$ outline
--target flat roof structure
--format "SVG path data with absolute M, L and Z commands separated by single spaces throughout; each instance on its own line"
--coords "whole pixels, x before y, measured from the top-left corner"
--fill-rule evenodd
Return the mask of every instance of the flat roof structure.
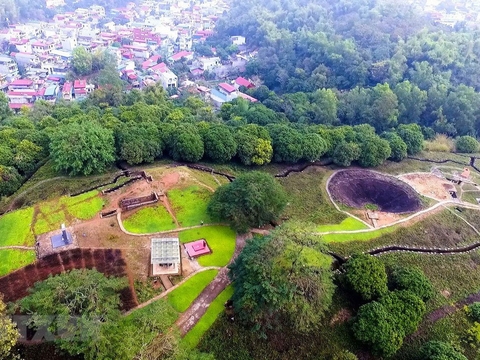
M 51 238 L 52 248 L 54 249 L 72 244 L 73 243 L 73 239 L 72 234 L 66 231 L 65 225 L 62 224 L 62 228 L 60 234 L 53 235 Z
M 151 255 L 152 275 L 171 274 L 179 274 L 180 272 L 181 259 L 180 248 L 180 243 L 178 238 L 151 238 Z
M 186 250 L 189 257 L 196 257 L 202 255 L 211 253 L 211 251 L 205 239 L 199 239 L 199 240 L 192 242 L 191 242 L 184 244 L 185 250 Z

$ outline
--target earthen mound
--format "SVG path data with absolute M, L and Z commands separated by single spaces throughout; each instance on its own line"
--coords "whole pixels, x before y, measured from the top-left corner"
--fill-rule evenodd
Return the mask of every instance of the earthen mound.
M 345 205 L 355 208 L 363 208 L 368 204 L 372 204 L 377 206 L 379 210 L 384 212 L 399 213 L 413 212 L 421 209 L 421 202 L 418 195 L 412 187 L 404 182 L 394 177 L 367 170 L 356 170 L 345 170 L 335 173 L 330 180 L 328 186 L 331 195 L 334 200 Z

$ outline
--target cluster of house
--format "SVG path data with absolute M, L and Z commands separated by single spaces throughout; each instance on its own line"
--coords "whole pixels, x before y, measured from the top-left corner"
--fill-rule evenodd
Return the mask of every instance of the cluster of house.
M 478 1 L 474 0 L 470 0 L 454 1 L 447 3 L 442 0 L 425 0 L 423 8 L 426 14 L 430 16 L 432 20 L 436 23 L 452 27 L 461 22 L 467 22 L 480 23 L 480 5 Z M 446 3 L 449 6 L 445 6 Z
M 81 46 L 91 53 L 107 51 L 116 59 L 119 76 L 129 84 L 127 88 L 139 88 L 160 82 L 165 89 L 178 88 L 178 77 L 171 69 L 172 64 L 181 61 L 189 66 L 191 77 L 196 78 L 201 77 L 205 71 L 213 71 L 223 65 L 219 56 L 206 57 L 198 56 L 192 50 L 195 44 L 204 42 L 212 34 L 217 18 L 229 8 L 223 0 L 203 0 L 187 1 L 167 0 L 161 1 L 145 0 L 140 6 L 130 2 L 125 8 L 113 9 L 107 13 L 103 7 L 94 5 L 87 9 L 79 8 L 72 12 L 58 13 L 50 22 L 32 22 L 21 24 L 11 24 L 0 32 L 0 41 L 7 50 L 4 55 L 0 55 L 0 88 L 6 93 L 12 109 L 18 109 L 24 106 L 30 107 L 38 99 L 54 102 L 58 99 L 71 100 L 83 99 L 94 89 L 94 85 L 88 83 L 88 79 L 78 79 L 74 81 L 66 81 L 72 62 L 74 48 Z M 211 98 L 216 104 L 243 95 L 221 84 L 218 88 L 211 90 Z M 241 49 L 245 47 L 245 38 L 241 36 L 232 36 L 231 43 Z M 46 0 L 46 7 L 55 7 L 64 5 L 63 0 Z

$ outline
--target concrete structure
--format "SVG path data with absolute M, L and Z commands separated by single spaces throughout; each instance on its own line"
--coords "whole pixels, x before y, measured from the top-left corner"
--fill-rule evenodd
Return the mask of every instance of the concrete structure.
M 166 274 L 176 275 L 181 273 L 181 266 L 180 243 L 178 238 L 151 238 L 151 276 Z

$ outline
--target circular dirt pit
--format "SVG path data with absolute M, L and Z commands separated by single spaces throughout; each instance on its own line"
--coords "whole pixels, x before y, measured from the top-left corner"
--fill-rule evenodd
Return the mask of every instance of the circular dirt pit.
M 415 190 L 409 185 L 394 177 L 367 170 L 343 170 L 334 174 L 330 180 L 328 186 L 331 195 L 334 200 L 348 206 L 355 208 L 365 208 L 366 205 L 375 205 L 380 211 L 394 213 L 402 213 L 418 211 L 421 207 L 421 202 Z

